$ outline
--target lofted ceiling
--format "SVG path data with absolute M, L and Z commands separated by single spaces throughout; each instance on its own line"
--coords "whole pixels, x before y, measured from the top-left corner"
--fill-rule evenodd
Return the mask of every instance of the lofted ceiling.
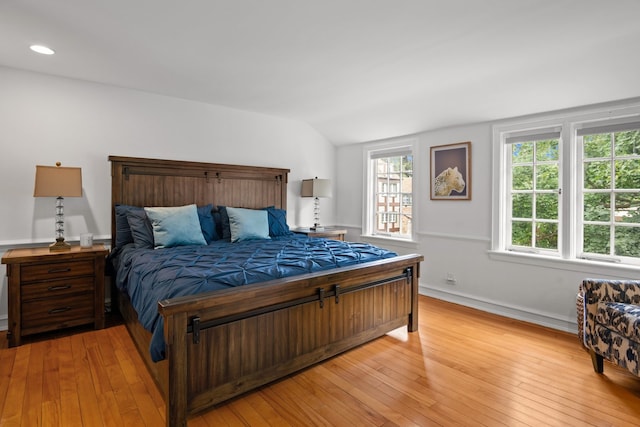
M 640 0 L 322 0 L 108 0 L 0 0 L 0 65 L 182 98 L 306 122 L 336 145 L 386 138 L 443 127 L 523 115 L 640 96 L 640 23 Z M 35 54 L 27 48 L 34 43 L 46 44 L 57 52 L 52 57 Z

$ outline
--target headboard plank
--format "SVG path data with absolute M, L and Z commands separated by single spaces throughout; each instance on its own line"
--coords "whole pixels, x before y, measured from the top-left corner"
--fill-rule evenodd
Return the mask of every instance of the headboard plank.
M 194 203 L 198 205 L 211 204 L 250 208 L 258 208 L 273 206 L 286 210 L 288 169 L 169 160 L 113 156 L 109 156 L 109 160 L 112 164 L 112 243 L 115 243 L 115 204 L 122 204 L 141 206 L 178 206 Z

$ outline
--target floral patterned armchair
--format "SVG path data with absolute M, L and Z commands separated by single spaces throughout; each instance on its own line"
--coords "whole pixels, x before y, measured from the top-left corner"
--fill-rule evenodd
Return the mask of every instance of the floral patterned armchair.
M 591 355 L 594 369 L 597 373 L 603 373 L 603 359 L 606 359 L 628 370 L 636 376 L 640 376 L 640 281 L 619 280 L 585 279 L 581 285 L 578 297 L 578 322 L 580 334 L 584 344 Z

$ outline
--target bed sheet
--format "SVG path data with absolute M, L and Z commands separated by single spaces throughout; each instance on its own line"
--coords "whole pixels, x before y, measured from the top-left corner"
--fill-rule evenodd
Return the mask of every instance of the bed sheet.
M 150 349 L 151 358 L 156 362 L 165 358 L 165 344 L 163 334 L 163 318 L 158 314 L 157 303 L 161 300 L 211 291 L 352 265 L 397 256 L 394 252 L 365 243 L 346 242 L 295 235 L 234 243 L 217 240 L 206 246 L 184 246 L 162 249 L 136 249 L 132 243 L 113 253 L 112 262 L 116 270 L 116 286 L 128 294 L 142 325 L 153 334 Z

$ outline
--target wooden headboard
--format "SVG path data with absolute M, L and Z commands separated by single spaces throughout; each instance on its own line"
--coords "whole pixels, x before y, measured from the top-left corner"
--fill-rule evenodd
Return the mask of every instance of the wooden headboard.
M 288 169 L 182 161 L 127 157 L 109 156 L 112 167 L 112 246 L 115 242 L 115 204 L 123 204 L 137 206 L 178 206 L 194 203 L 198 205 L 210 204 L 249 208 L 259 208 L 270 206 L 286 210 Z

